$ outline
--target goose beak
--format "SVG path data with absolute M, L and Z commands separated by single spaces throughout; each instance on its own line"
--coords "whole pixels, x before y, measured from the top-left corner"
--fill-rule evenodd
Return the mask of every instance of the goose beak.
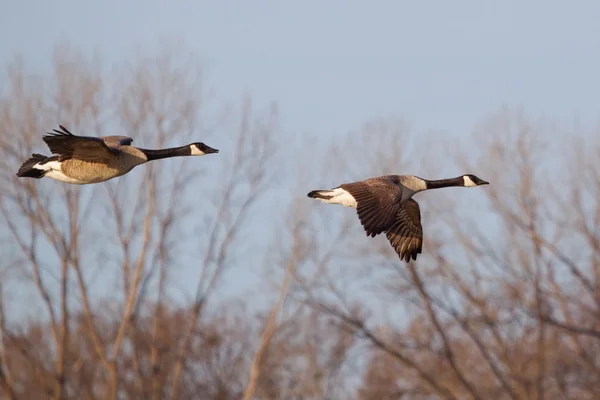
M 485 181 L 483 181 L 479 184 L 482 185 L 489 185 L 489 182 Z
M 207 145 L 205 151 L 204 149 L 205 154 L 219 153 L 219 150 L 214 148 L 212 148 L 208 146 Z

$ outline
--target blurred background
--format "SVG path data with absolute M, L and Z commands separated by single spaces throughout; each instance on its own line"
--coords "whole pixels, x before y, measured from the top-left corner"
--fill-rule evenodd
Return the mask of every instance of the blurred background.
M 592 1 L 339 1 L 115 1 L 93 2 L 24 0 L 1 3 L 0 24 L 0 394 L 8 399 L 600 399 L 600 146 L 598 97 L 600 92 L 600 3 Z M 307 192 L 388 173 L 438 179 L 473 173 L 491 184 L 475 189 L 450 188 L 418 195 L 425 235 L 423 254 L 411 265 L 400 261 L 383 235 L 367 239 L 354 210 L 308 200 Z M 95 185 L 73 186 L 50 180 L 17 179 L 16 171 L 32 152 L 49 153 L 41 137 L 60 123 L 79 136 L 126 135 L 143 148 L 173 147 L 201 140 L 221 153 L 201 158 L 168 159 L 138 167 L 123 177 Z

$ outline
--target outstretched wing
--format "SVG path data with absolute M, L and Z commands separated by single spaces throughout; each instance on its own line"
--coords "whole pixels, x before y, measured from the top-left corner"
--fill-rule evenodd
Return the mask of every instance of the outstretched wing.
M 358 217 L 367 235 L 373 237 L 385 231 L 393 225 L 400 206 L 401 195 L 402 195 L 400 188 L 391 181 L 385 177 L 375 178 L 365 181 L 346 184 L 339 186 L 348 192 L 353 196 L 357 203 L 357 211 Z
M 78 136 L 74 135 L 63 126 L 59 125 L 60 130 L 53 129 L 54 133 L 50 132 L 43 136 L 43 140 L 48 146 L 51 152 L 59 155 L 59 161 L 63 161 L 69 159 L 77 159 L 90 162 L 105 162 L 119 153 L 105 144 L 104 140 L 96 137 Z
M 393 225 L 386 231 L 386 235 L 392 246 L 401 259 L 404 259 L 407 263 L 411 259 L 416 260 L 418 254 L 422 252 L 423 235 L 421 221 L 420 208 L 417 202 L 411 198 L 401 203 Z

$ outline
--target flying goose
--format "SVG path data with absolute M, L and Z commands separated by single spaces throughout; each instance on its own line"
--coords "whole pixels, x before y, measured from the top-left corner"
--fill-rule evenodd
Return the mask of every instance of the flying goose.
M 26 161 L 22 165 L 17 173 L 17 177 L 26 177 L 39 179 L 45 177 L 72 184 L 89 184 L 102 182 L 126 174 L 136 166 L 154 160 L 171 157 L 186 156 L 201 156 L 208 154 L 220 152 L 200 142 L 179 147 L 154 150 L 144 149 L 131 146 L 133 139 L 125 136 L 117 136 L 91 137 L 74 135 L 63 126 L 59 125 L 60 130 L 55 129 L 42 137 L 44 141 L 54 155 L 49 157 L 39 154 L 34 154 Z
M 410 175 L 389 175 L 371 178 L 361 181 L 343 184 L 330 190 L 314 190 L 308 193 L 308 197 L 313 198 L 328 204 L 338 204 L 348 207 L 357 209 L 357 215 L 367 235 L 373 237 L 383 232 L 398 255 L 408 263 L 411 259 L 416 260 L 418 254 L 422 253 L 423 235 L 419 204 L 411 197 L 416 193 L 426 190 L 453 186 L 466 187 L 474 187 L 490 183 L 471 174 L 467 174 L 458 177 L 439 180 L 428 180 Z

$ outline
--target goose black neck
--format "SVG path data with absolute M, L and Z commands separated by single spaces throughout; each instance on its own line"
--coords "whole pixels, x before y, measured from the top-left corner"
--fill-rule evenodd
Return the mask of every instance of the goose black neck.
M 458 177 L 439 180 L 425 180 L 427 187 L 427 189 L 434 189 L 448 187 L 460 186 L 464 186 L 464 180 L 462 176 Z
M 189 146 L 183 146 L 179 147 L 154 150 L 144 149 L 138 149 L 146 155 L 148 161 L 156 160 L 161 159 L 173 157 L 186 156 L 191 156 L 191 150 Z

